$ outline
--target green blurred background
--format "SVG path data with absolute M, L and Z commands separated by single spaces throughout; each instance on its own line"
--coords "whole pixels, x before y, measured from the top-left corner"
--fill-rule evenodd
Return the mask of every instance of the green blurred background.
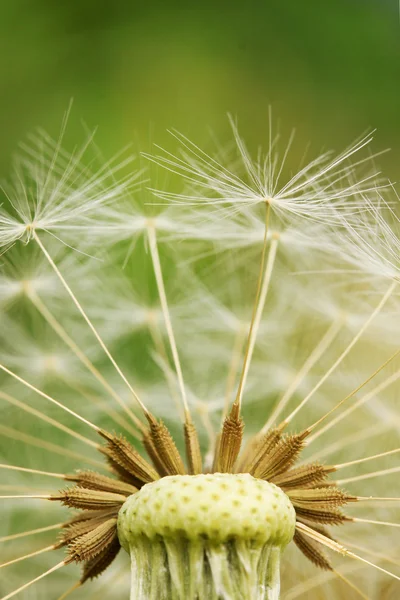
M 201 144 L 208 137 L 210 128 L 223 138 L 228 127 L 225 116 L 228 111 L 238 117 L 242 132 L 251 145 L 262 144 L 269 104 L 286 129 L 298 128 L 298 140 L 319 150 L 323 147 L 342 148 L 366 130 L 378 128 L 375 150 L 391 147 L 394 151 L 380 160 L 389 176 L 396 179 L 400 146 L 400 25 L 398 0 L 312 0 L 216 1 L 186 2 L 155 0 L 147 3 L 130 0 L 4 0 L 0 5 L 0 28 L 1 84 L 0 113 L 2 140 L 0 148 L 0 176 L 7 176 L 10 157 L 19 140 L 39 124 L 55 136 L 70 98 L 75 101 L 68 135 L 73 138 L 82 118 L 90 128 L 99 126 L 98 142 L 108 155 L 135 139 L 144 147 L 153 138 L 165 145 L 166 128 L 175 127 Z
M 129 0 L 1 0 L 0 5 L 0 179 L 8 176 L 11 156 L 20 140 L 39 125 L 56 137 L 63 115 L 73 97 L 74 104 L 67 135 L 72 144 L 82 140 L 82 119 L 90 129 L 98 126 L 97 142 L 108 157 L 131 142 L 146 150 L 153 139 L 168 148 L 171 144 L 166 129 L 176 128 L 201 145 L 207 145 L 211 129 L 222 140 L 229 140 L 227 112 L 238 118 L 242 135 L 253 149 L 259 144 L 267 145 L 268 105 L 272 106 L 274 119 L 280 119 L 285 134 L 295 126 L 298 132 L 296 145 L 300 153 L 309 143 L 317 152 L 322 148 L 342 149 L 367 130 L 377 129 L 374 150 L 393 149 L 378 159 L 386 174 L 394 180 L 400 179 L 400 25 L 398 0 L 249 0 L 201 1 L 155 0 L 149 2 Z M 27 579 L 25 562 L 16 577 L 16 585 Z M 21 529 L 22 512 L 15 511 L 16 529 Z M 16 457 L 21 445 L 16 443 L 7 447 Z M 13 463 L 26 464 L 19 454 Z M 26 424 L 26 415 L 20 414 L 21 423 Z

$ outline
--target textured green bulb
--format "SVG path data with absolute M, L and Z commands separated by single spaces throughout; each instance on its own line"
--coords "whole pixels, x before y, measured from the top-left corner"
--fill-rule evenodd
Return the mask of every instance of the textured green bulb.
M 132 556 L 132 598 L 195 600 L 218 599 L 274 599 L 279 597 L 279 566 L 281 552 L 293 538 L 295 527 L 295 511 L 288 497 L 275 485 L 255 478 L 248 474 L 214 474 L 169 476 L 144 486 L 139 492 L 129 497 L 119 512 L 118 531 L 121 544 Z
M 269 543 L 284 548 L 293 538 L 295 523 L 295 511 L 288 497 L 276 485 L 254 478 L 248 474 L 217 474 L 170 476 L 144 486 L 137 494 L 131 496 L 125 503 L 119 514 L 119 535 L 122 545 L 127 549 L 139 535 L 145 535 L 151 540 L 158 536 L 175 538 L 179 536 L 192 541 L 203 538 L 216 543 L 226 542 L 233 539 L 250 540 L 257 544 Z

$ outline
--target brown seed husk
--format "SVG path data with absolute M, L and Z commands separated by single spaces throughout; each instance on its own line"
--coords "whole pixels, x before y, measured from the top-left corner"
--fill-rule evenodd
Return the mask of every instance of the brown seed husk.
M 114 510 L 112 511 L 95 511 L 94 515 L 89 519 L 82 520 L 78 522 L 70 523 L 63 532 L 61 538 L 62 545 L 68 545 L 75 539 L 80 536 L 92 531 L 101 524 L 113 518 L 118 518 L 118 510 Z
M 305 506 L 310 505 L 316 507 L 321 506 L 338 507 L 356 499 L 355 497 L 347 494 L 338 487 L 331 486 L 327 487 L 308 489 L 297 489 L 292 491 L 288 491 L 287 494 L 295 506 Z
M 117 538 L 117 518 L 112 518 L 105 522 L 100 524 L 93 530 L 79 537 L 70 544 L 68 548 L 69 554 L 71 558 L 78 562 L 92 559 L 100 553 L 106 550 Z
M 268 430 L 265 434 L 256 434 L 248 444 L 239 462 L 238 472 L 247 472 L 254 476 L 258 465 L 262 464 L 280 440 L 282 436 L 281 428 L 273 428 Z
M 315 565 L 320 568 L 324 570 L 332 570 L 332 567 L 329 561 L 324 552 L 320 549 L 318 544 L 305 536 L 298 530 L 296 529 L 293 540 L 294 542 L 304 555 Z
M 139 480 L 142 484 L 151 482 L 159 479 L 159 475 L 155 470 L 133 447 L 122 435 L 117 436 L 101 430 L 100 434 L 107 442 L 107 453 L 109 457 L 136 480 Z
M 114 560 L 118 554 L 121 548 L 118 538 L 117 538 L 112 541 L 110 545 L 91 559 L 84 563 L 83 572 L 80 581 L 81 584 L 85 583 L 87 580 L 96 578 L 108 568 L 108 567 Z
M 215 471 L 223 473 L 230 473 L 234 472 L 234 467 L 240 451 L 242 442 L 244 425 L 242 417 L 240 415 L 240 409 L 239 405 L 235 403 L 232 407 L 231 413 L 225 418 L 217 451 L 216 467 Z
M 157 421 L 152 415 L 148 414 L 147 417 L 149 422 L 151 438 L 160 461 L 164 469 L 168 475 L 181 475 L 185 474 L 185 468 L 181 457 L 173 439 L 168 429 L 162 421 Z
M 200 474 L 202 471 L 202 459 L 198 435 L 195 426 L 190 418 L 186 418 L 184 429 L 184 433 L 186 453 L 189 474 L 194 475 Z
M 64 476 L 66 480 L 75 482 L 79 487 L 122 494 L 127 496 L 137 492 L 137 488 L 129 484 L 116 479 L 102 475 L 92 471 L 79 471 L 75 474 L 68 475 Z
M 299 434 L 284 435 L 272 450 L 257 467 L 253 475 L 258 478 L 269 480 L 274 477 L 283 473 L 291 468 L 298 458 L 305 444 L 304 442 L 305 438 L 308 434 L 308 432 L 304 432 Z
M 76 486 L 62 491 L 57 494 L 50 497 L 50 500 L 57 501 L 61 501 L 63 504 L 72 508 L 92 510 L 101 510 L 113 507 L 119 507 L 126 501 L 126 496 L 113 493 L 86 489 Z
M 143 433 L 142 442 L 144 447 L 153 464 L 157 471 L 160 476 L 167 476 L 168 474 L 158 454 L 153 441 L 150 431 L 147 431 L 144 435 Z
M 63 528 L 67 528 L 74 524 L 83 522 L 88 520 L 100 518 L 104 518 L 106 520 L 111 517 L 116 515 L 120 508 L 118 505 L 117 507 L 113 507 L 102 510 L 85 510 L 74 515 L 69 521 L 65 522 L 62 526 Z
M 112 468 L 118 479 L 135 487 L 139 489 L 144 485 L 142 481 L 135 477 L 128 471 L 121 466 L 118 462 L 113 459 L 108 448 L 101 448 L 100 451 L 105 456 L 108 463 Z
M 338 525 L 352 520 L 339 510 L 327 507 L 309 508 L 309 505 L 303 506 L 296 504 L 295 509 L 297 517 L 301 517 L 306 521 L 310 521 L 314 523 L 318 523 L 324 525 Z
M 285 472 L 270 479 L 270 481 L 286 490 L 293 488 L 304 488 L 313 487 L 317 485 L 321 485 L 330 474 L 336 470 L 335 467 L 325 466 L 319 463 L 310 463 Z

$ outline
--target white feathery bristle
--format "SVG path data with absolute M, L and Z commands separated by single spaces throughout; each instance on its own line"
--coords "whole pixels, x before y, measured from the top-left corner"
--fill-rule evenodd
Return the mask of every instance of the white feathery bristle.
M 222 218 L 232 217 L 260 204 L 269 203 L 273 212 L 282 218 L 295 221 L 302 219 L 330 224 L 339 222 L 344 215 L 364 210 L 362 195 L 376 189 L 378 173 L 373 170 L 373 156 L 359 157 L 360 151 L 372 142 L 372 135 L 367 135 L 341 153 L 326 152 L 303 166 L 283 183 L 283 175 L 293 139 L 291 136 L 281 158 L 277 150 L 278 138 L 270 139 L 269 150 L 265 155 L 253 160 L 242 139 L 235 123 L 231 120 L 237 154 L 234 160 L 221 162 L 218 157 L 214 159 L 184 136 L 176 132 L 172 133 L 181 145 L 178 156 L 166 151 L 156 155 L 145 155 L 151 160 L 168 170 L 179 175 L 187 182 L 188 190 L 181 193 L 174 193 L 155 190 L 156 196 L 169 203 L 183 206 L 205 205 L 212 210 L 211 215 Z M 200 218 L 205 214 L 200 211 Z
M 81 147 L 69 153 L 61 148 L 66 123 L 65 119 L 58 141 L 53 140 L 45 133 L 40 131 L 21 145 L 19 153 L 15 156 L 13 175 L 2 187 L 9 213 L 3 205 L 0 211 L 0 246 L 10 246 L 18 240 L 26 242 L 30 241 L 35 231 L 45 231 L 62 238 L 66 242 L 88 234 L 98 226 L 101 230 L 107 226 L 107 221 L 102 219 L 102 209 L 109 204 L 113 204 L 128 194 L 132 186 L 141 176 L 141 172 L 115 178 L 132 160 L 131 156 L 124 158 L 117 156 L 95 169 L 93 157 L 88 157 L 93 146 L 93 135 L 88 136 Z

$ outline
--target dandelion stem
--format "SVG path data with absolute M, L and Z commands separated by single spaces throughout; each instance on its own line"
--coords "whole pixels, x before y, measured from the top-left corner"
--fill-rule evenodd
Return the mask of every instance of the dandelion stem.
M 190 414 L 185 387 L 182 370 L 170 315 L 164 282 L 158 248 L 156 230 L 154 224 L 148 222 L 147 230 L 149 245 L 158 291 L 171 350 L 175 367 L 183 405 L 186 417 L 189 417 Z
M 384 521 L 380 521 L 354 517 L 352 520 L 354 522 L 363 523 L 386 526 L 398 528 L 400 527 L 400 523 L 393 523 Z
M 66 565 L 67 564 L 64 560 L 55 566 L 40 575 L 17 589 L 13 591 L 9 594 L 0 599 L 1 600 L 8 600 L 16 595 L 20 592 L 29 587 L 40 580 L 45 577 Z
M 332 323 L 318 344 L 311 353 L 295 377 L 287 390 L 278 402 L 270 417 L 262 429 L 261 433 L 265 433 L 270 428 L 284 408 L 286 407 L 293 394 L 300 384 L 308 374 L 311 369 L 326 351 L 333 342 L 343 325 L 344 319 L 342 318 Z
M 57 599 L 59 600 L 65 600 L 69 595 L 82 586 L 82 583 L 79 581 L 75 584 L 65 592 Z
M 122 371 L 111 354 L 104 342 L 92 323 L 61 273 L 35 231 L 34 230 L 33 236 L 43 253 L 58 277 L 77 308 L 91 330 L 98 342 L 120 376 L 131 392 L 135 400 L 138 404 L 145 414 L 149 414 L 147 409 L 138 396 Z
M 337 552 L 341 554 L 365 563 L 393 578 L 400 581 L 400 577 L 365 559 L 355 554 L 333 540 L 307 526 L 307 525 L 297 522 L 296 527 L 302 531 L 306 535 L 312 539 Z
M 364 501 L 380 501 L 384 502 L 389 501 L 397 502 L 400 501 L 400 497 L 386 497 L 362 496 L 357 496 L 356 498 L 357 502 Z
M 84 398 L 101 409 L 106 414 L 116 423 L 124 429 L 136 439 L 140 439 L 140 435 L 136 431 L 125 418 L 113 409 L 109 407 L 107 401 L 88 390 L 78 383 L 67 376 L 61 376 L 62 380 L 69 388 L 78 393 Z M 143 427 L 142 422 L 140 427 Z
M 266 202 L 266 208 L 265 229 L 262 254 L 256 294 L 253 308 L 253 312 L 249 329 L 243 365 L 235 402 L 238 406 L 240 411 L 243 394 L 251 361 L 257 335 L 273 269 L 275 261 L 279 237 L 272 237 L 267 263 L 264 270 L 264 266 L 266 261 L 267 247 L 267 237 L 269 225 L 270 209 L 270 203 Z
M 13 492 L 13 493 L 17 491 L 20 492 L 24 492 L 31 493 L 32 491 L 32 486 L 30 485 L 4 484 L 0 484 L 0 491 L 5 492 L 5 491 L 9 492 Z
M 34 290 L 28 288 L 27 296 L 38 311 L 50 325 L 60 338 L 71 350 L 81 362 L 92 374 L 104 388 L 117 402 L 133 421 L 138 428 L 142 429 L 143 425 L 136 416 L 129 408 L 105 379 L 102 375 L 89 359 L 72 339 L 53 315 L 48 309 Z M 136 437 L 139 437 L 135 430 L 129 428 L 130 433 Z
M 333 571 L 337 577 L 345 583 L 362 598 L 365 600 L 370 600 L 370 598 L 363 593 L 357 586 L 341 573 L 334 569 Z
M 388 562 L 397 566 L 399 566 L 400 562 L 395 560 L 392 558 L 382 554 L 374 551 L 369 548 L 355 544 L 350 541 L 347 539 L 345 539 L 346 546 L 348 546 L 356 550 L 358 550 L 370 555 L 381 560 Z
M 207 434 L 208 440 L 208 446 L 205 454 L 204 461 L 204 465 L 205 469 L 211 468 L 215 452 L 217 437 L 216 433 L 214 429 L 211 421 L 209 408 L 205 402 L 198 401 L 196 406 L 196 410 L 199 415 L 205 430 Z
M 86 462 L 104 470 L 111 470 L 111 467 L 109 467 L 100 461 L 91 458 L 81 453 L 75 452 L 64 446 L 49 442 L 43 440 L 34 436 L 26 434 L 12 428 L 7 427 L 0 424 L 0 431 L 1 435 L 11 438 L 11 439 L 21 441 L 26 444 L 34 446 L 52 453 L 58 454 L 64 457 L 69 457 L 75 460 L 81 461 L 84 460 Z
M 400 467 L 395 467 L 384 470 L 381 470 L 357 476 L 344 479 L 336 480 L 336 485 L 342 485 L 347 483 L 359 481 L 388 475 L 400 472 Z
M 354 552 L 347 551 L 347 556 L 348 556 L 364 563 L 368 565 L 397 580 L 400 581 L 400 577 L 389 571 L 375 564 L 360 556 L 353 553 Z
M 60 479 L 64 479 L 65 477 L 63 474 L 57 473 L 48 472 L 39 470 L 16 466 L 4 464 L 0 464 L 0 469 L 6 469 L 15 471 L 19 471 L 28 473 L 42 475 Z
M 181 406 L 180 397 L 176 387 L 176 381 L 175 376 L 170 366 L 165 344 L 155 318 L 154 315 L 150 315 L 148 319 L 148 326 L 155 348 L 163 362 L 161 368 L 163 372 L 169 388 L 171 396 L 175 402 L 179 415 L 181 412 Z
M 308 599 L 311 590 L 324 584 L 336 577 L 336 573 L 335 569 L 330 571 L 319 571 L 317 576 L 307 577 L 306 580 L 296 585 L 285 594 L 285 600 L 294 600 L 306 594 Z M 341 572 L 352 573 L 356 570 L 362 568 L 363 565 L 359 563 L 349 563 L 347 562 L 340 564 Z
M 9 541 L 26 537 L 54 530 L 58 530 L 62 527 L 63 523 L 58 523 L 53 525 L 36 529 L 23 532 L 6 536 L 0 538 L 0 543 Z
M 112 579 L 114 589 L 118 589 L 120 584 L 124 585 L 126 581 L 130 579 L 130 564 L 128 568 L 119 568 L 114 575 Z M 85 596 L 85 599 L 90 600 L 98 600 L 99 596 L 99 592 L 96 588 L 95 591 L 88 596 L 89 597 Z M 65 595 L 56 600 L 64 600 Z M 107 581 L 103 583 L 103 587 L 105 587 L 104 584 L 107 585 Z M 73 590 L 69 590 L 68 593 L 69 593 Z M 88 590 L 85 592 L 88 593 Z
M 311 444 L 316 439 L 334 426 L 354 411 L 399 379 L 400 375 L 400 368 L 397 371 L 362 397 L 345 411 L 332 420 L 316 433 L 308 440 L 308 444 Z M 382 365 L 372 375 L 340 402 L 330 411 L 312 426 L 311 429 L 315 427 L 329 415 L 361 389 L 365 385 L 374 378 L 376 374 L 380 372 L 384 367 L 400 353 L 400 351 L 398 351 L 393 355 Z
M 54 544 L 44 548 L 14 559 L 2 564 L 0 564 L 0 569 L 22 561 L 55 549 L 56 546 Z
M 341 363 L 361 337 L 375 317 L 377 316 L 393 292 L 398 282 L 392 282 L 388 289 L 379 303 L 343 352 L 309 393 L 283 422 L 287 425 L 308 402 L 309 400 Z
M 222 423 L 227 416 L 238 371 L 242 354 L 244 343 L 246 339 L 246 330 L 244 325 L 240 325 L 235 337 L 227 380 L 226 383 L 224 406 L 221 419 Z
M 387 431 L 391 427 L 386 423 L 382 424 L 375 424 L 370 427 L 363 429 L 357 434 L 353 432 L 347 436 L 334 441 L 334 442 L 314 453 L 308 458 L 309 461 L 313 461 L 319 459 L 335 452 L 340 451 L 344 448 L 350 445 L 355 444 L 366 439 L 370 440 L 373 436 L 377 436 Z
M 400 452 L 400 448 L 397 448 L 392 450 L 377 454 L 367 457 L 359 459 L 344 463 L 334 465 L 335 469 L 340 469 L 348 467 L 353 465 L 362 463 L 386 456 L 392 455 Z
M 44 413 L 35 409 L 4 392 L 0 391 L 0 398 L 28 413 L 32 414 L 42 420 L 65 432 L 86 444 L 98 450 L 99 445 L 72 429 L 71 429 L 48 416 Z
M 67 407 L 44 392 L 40 390 L 4 366 L 5 365 L 0 364 L 0 369 L 2 370 L 30 389 L 36 392 L 36 393 L 70 414 L 79 420 L 84 423 L 97 432 L 100 432 L 100 428 L 95 425 L 77 413 Z
M 53 497 L 52 496 L 48 494 L 32 494 L 28 495 L 4 495 L 0 496 L 1 499 L 45 499 L 49 500 Z

